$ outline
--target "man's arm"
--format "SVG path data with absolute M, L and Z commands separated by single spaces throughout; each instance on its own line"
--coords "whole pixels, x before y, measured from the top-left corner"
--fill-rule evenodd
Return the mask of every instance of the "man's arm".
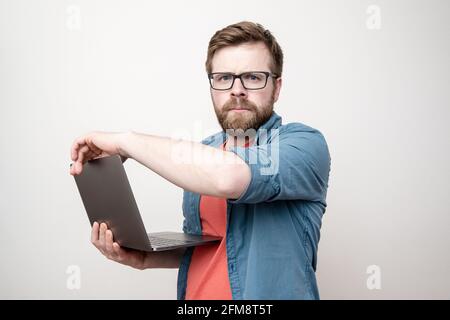
M 250 180 L 250 168 L 242 159 L 233 153 L 225 151 L 199 143 L 131 132 L 122 135 L 119 146 L 121 156 L 132 158 L 179 187 L 192 192 L 224 198 L 236 199 L 244 192 Z
M 251 180 L 251 172 L 249 166 L 238 156 L 231 152 L 221 150 L 195 142 L 167 138 L 131 132 L 124 133 L 92 132 L 76 138 L 71 149 L 71 159 L 76 162 L 69 168 L 72 175 L 80 174 L 84 163 L 89 160 L 104 156 L 119 155 L 123 158 L 132 158 L 144 165 L 161 176 L 178 186 L 186 190 L 197 193 L 230 199 L 237 199 L 244 191 Z
M 255 145 L 247 148 L 237 147 L 230 150 L 242 158 L 251 168 L 251 180 L 245 192 L 237 199 L 228 200 L 231 204 L 257 203 L 269 201 L 298 199 L 310 201 L 325 202 L 329 176 L 331 160 L 327 144 L 323 135 L 317 130 L 298 123 L 292 123 L 285 126 L 283 131 L 278 131 L 272 134 L 270 145 Z

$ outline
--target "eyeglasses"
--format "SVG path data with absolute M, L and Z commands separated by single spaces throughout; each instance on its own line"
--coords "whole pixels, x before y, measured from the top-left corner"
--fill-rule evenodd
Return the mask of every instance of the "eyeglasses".
M 239 78 L 244 88 L 248 90 L 258 90 L 266 87 L 268 78 L 271 77 L 275 79 L 279 77 L 275 74 L 269 72 L 259 71 L 250 71 L 252 72 L 247 72 L 237 75 L 230 73 L 212 73 L 208 74 L 209 81 L 212 89 L 217 90 L 228 90 L 232 88 L 234 84 L 236 78 Z

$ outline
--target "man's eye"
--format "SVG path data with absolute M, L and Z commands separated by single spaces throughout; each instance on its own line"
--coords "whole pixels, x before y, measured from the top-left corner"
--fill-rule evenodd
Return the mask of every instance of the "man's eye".
M 223 75 L 219 77 L 218 80 L 219 81 L 226 81 L 230 80 L 230 76 L 228 75 Z
M 249 74 L 244 77 L 247 79 L 253 81 L 257 81 L 261 80 L 261 77 L 259 75 L 255 74 Z

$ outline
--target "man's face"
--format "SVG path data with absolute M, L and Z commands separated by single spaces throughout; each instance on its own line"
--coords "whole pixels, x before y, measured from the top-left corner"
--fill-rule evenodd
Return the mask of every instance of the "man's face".
M 215 111 L 219 122 L 223 130 L 232 129 L 236 130 L 241 128 L 244 132 L 248 129 L 252 128 L 256 130 L 265 122 L 269 119 L 272 113 L 274 104 L 278 99 L 282 82 L 280 77 L 274 82 L 272 77 L 269 77 L 265 88 L 257 90 L 249 90 L 245 88 L 240 80 L 236 78 L 231 89 L 222 91 L 211 89 L 211 95 Z M 216 52 L 212 60 L 212 72 L 223 72 L 235 74 L 239 74 L 251 71 L 265 71 L 270 72 L 271 59 L 270 52 L 262 42 L 256 43 L 248 43 L 236 46 L 222 48 Z

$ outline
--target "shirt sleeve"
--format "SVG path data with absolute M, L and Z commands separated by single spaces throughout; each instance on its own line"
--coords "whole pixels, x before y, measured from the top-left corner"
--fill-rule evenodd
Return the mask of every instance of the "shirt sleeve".
M 331 162 L 329 151 L 324 136 L 317 130 L 294 122 L 286 126 L 285 130 L 276 130 L 271 135 L 270 142 L 248 147 L 234 147 L 229 150 L 237 155 L 249 165 L 251 172 L 251 180 L 243 194 L 237 199 L 228 199 L 228 203 L 254 203 L 298 199 L 313 201 L 325 201 Z

